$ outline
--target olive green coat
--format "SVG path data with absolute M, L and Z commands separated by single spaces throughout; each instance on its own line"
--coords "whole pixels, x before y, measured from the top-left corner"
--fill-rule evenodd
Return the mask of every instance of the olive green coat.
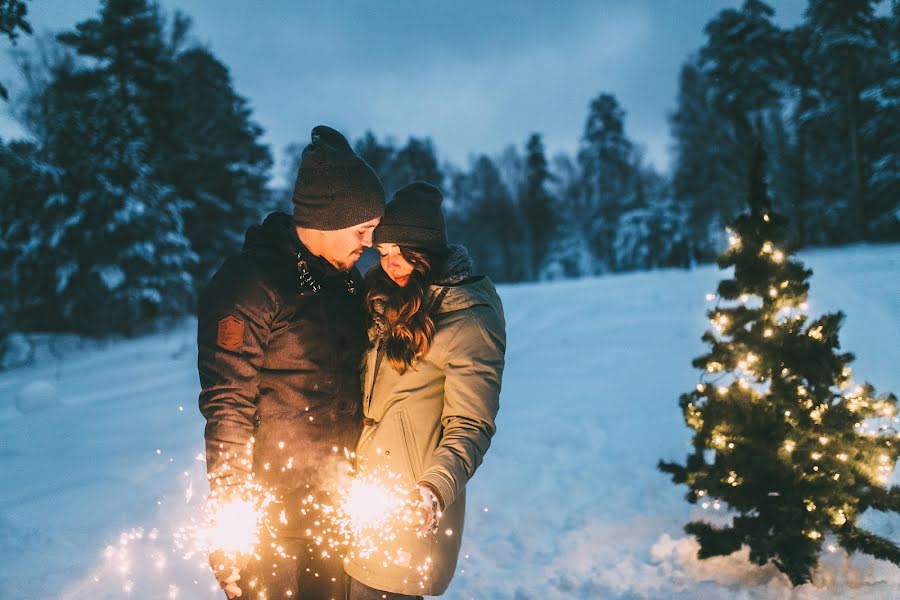
M 440 595 L 446 590 L 455 571 L 463 531 L 466 484 L 481 463 L 495 430 L 505 351 L 505 324 L 501 302 L 490 279 L 483 277 L 451 286 L 432 286 L 429 299 L 440 298 L 442 290 L 448 290 L 434 312 L 436 331 L 430 351 L 402 376 L 385 357 L 378 361 L 378 342 L 366 356 L 363 381 L 365 425 L 357 448 L 360 470 L 386 469 L 400 476 L 400 481 L 412 491 L 420 481 L 429 484 L 439 495 L 445 507 L 436 533 L 422 537 L 405 529 L 391 545 L 392 561 L 377 553 L 367 557 L 351 556 L 344 564 L 349 575 L 375 589 L 413 595 Z

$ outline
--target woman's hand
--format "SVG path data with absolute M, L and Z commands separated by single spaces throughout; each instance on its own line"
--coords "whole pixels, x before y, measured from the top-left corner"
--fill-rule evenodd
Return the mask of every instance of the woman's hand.
M 442 508 L 440 499 L 434 491 L 428 486 L 420 483 L 412 494 L 414 499 L 416 512 L 418 517 L 417 521 L 420 526 L 417 531 L 418 535 L 423 536 L 431 534 L 437 529 L 439 521 L 442 515 Z

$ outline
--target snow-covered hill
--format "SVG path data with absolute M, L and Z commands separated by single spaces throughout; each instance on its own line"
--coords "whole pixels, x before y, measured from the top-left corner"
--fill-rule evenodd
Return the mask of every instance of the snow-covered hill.
M 469 486 L 469 510 L 459 570 L 447 598 L 900 598 L 900 567 L 865 557 L 827 556 L 814 584 L 793 589 L 773 567 L 753 568 L 741 554 L 705 562 L 695 559 L 696 545 L 680 529 L 697 511 L 655 466 L 659 458 L 683 460 L 689 435 L 677 405 L 677 396 L 698 382 L 689 361 L 703 351 L 706 299 L 721 275 L 713 266 L 694 270 L 643 273 L 550 284 L 501 287 L 507 315 L 509 344 L 498 433 L 485 462 Z M 203 421 L 196 409 L 197 385 L 193 323 L 188 322 L 167 333 L 101 344 L 60 340 L 35 365 L 0 374 L 0 597 L 18 600 L 57 598 L 221 598 L 200 557 L 185 560 L 173 549 L 172 532 L 196 512 L 205 491 L 202 445 Z M 855 377 L 872 382 L 880 391 L 900 391 L 900 245 L 858 247 L 805 253 L 802 257 L 815 271 L 809 304 L 812 315 L 837 308 L 847 313 L 841 345 L 856 353 Z M 900 542 L 900 518 L 873 516 L 865 523 Z

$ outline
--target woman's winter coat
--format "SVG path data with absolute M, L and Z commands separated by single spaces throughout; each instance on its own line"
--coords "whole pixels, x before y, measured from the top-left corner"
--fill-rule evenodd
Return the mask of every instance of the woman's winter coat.
M 403 374 L 398 373 L 385 356 L 379 357 L 380 343 L 376 340 L 366 357 L 363 386 L 365 426 L 356 451 L 361 473 L 388 471 L 399 477 L 403 486 L 413 491 L 420 482 L 437 491 L 444 508 L 437 532 L 418 538 L 415 531 L 404 529 L 389 547 L 362 557 L 358 551 L 344 563 L 349 575 L 375 589 L 412 595 L 440 595 L 446 590 L 455 571 L 463 530 L 465 507 L 465 486 L 483 460 L 495 430 L 505 351 L 505 323 L 501 302 L 491 281 L 483 276 L 454 285 L 430 287 L 427 302 L 441 301 L 433 310 L 436 331 L 430 351 Z

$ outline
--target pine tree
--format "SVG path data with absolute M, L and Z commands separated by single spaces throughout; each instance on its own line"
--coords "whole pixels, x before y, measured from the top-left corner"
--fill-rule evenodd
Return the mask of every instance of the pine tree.
M 863 129 L 863 145 L 870 149 L 871 159 L 866 186 L 869 191 L 869 233 L 872 239 L 900 241 L 900 2 L 894 2 L 891 15 L 878 19 L 879 48 L 883 50 L 883 55 L 877 63 L 875 84 L 864 93 L 874 105 L 875 110 L 869 125 Z
M 811 272 L 787 252 L 786 219 L 772 211 L 765 188 L 761 150 L 754 163 L 749 196 L 750 212 L 737 217 L 730 228 L 730 248 L 719 257 L 720 268 L 734 268 L 732 277 L 719 282 L 717 305 L 708 312 L 713 328 L 702 337 L 711 349 L 692 363 L 705 374 L 695 390 L 681 396 L 680 402 L 686 423 L 694 430 L 693 448 L 684 465 L 660 461 L 659 469 L 670 474 L 675 483 L 688 485 L 687 501 L 707 506 L 725 503 L 734 513 L 731 524 L 723 527 L 696 520 L 684 528 L 700 542 L 699 558 L 731 554 L 747 544 L 752 562 L 762 565 L 771 560 L 796 586 L 811 580 L 824 544 L 831 538 L 849 552 L 860 551 L 900 565 L 900 548 L 890 540 L 860 528 L 857 522 L 867 509 L 900 512 L 900 486 L 884 487 L 898 459 L 897 398 L 893 395 L 876 396 L 872 385 L 854 385 L 850 366 L 852 354 L 839 352 L 838 330 L 844 315 L 835 312 L 810 321 L 805 312 Z
M 269 149 L 260 142 L 262 130 L 251 118 L 248 102 L 235 92 L 227 67 L 206 49 L 192 46 L 176 55 L 170 77 L 176 93 L 167 95 L 159 101 L 170 106 L 170 120 L 158 124 L 159 128 L 171 130 L 160 132 L 158 177 L 185 202 L 184 232 L 199 259 L 193 273 L 199 283 L 205 282 L 226 257 L 239 251 L 246 227 L 257 222 L 273 208 L 266 185 L 272 161 Z
M 669 116 L 674 143 L 675 157 L 672 179 L 673 194 L 687 214 L 689 234 L 695 239 L 695 260 L 705 262 L 714 260 L 722 229 L 739 211 L 737 202 L 740 179 L 736 174 L 742 171 L 742 153 L 736 153 L 728 124 L 714 106 L 711 78 L 700 67 L 696 58 L 691 57 L 683 65 L 680 71 L 676 110 Z
M 590 241 L 595 255 L 607 269 L 614 264 L 612 243 L 618 219 L 621 214 L 633 207 L 636 189 L 636 172 L 633 142 L 626 135 L 624 129 L 625 114 L 614 95 L 603 93 L 591 102 L 578 155 L 584 186 L 583 203 L 579 208 L 578 220 L 586 230 L 586 236 Z
M 20 31 L 30 35 L 32 31 L 31 25 L 27 22 L 27 5 L 20 0 L 0 0 L 0 34 L 5 35 L 15 45 Z M 0 98 L 4 99 L 8 99 L 8 90 L 0 83 Z
M 787 76 L 784 33 L 771 21 L 775 10 L 760 0 L 745 0 L 740 10 L 728 9 L 722 11 L 706 25 L 707 42 L 699 52 L 700 62 L 705 72 L 714 83 L 713 94 L 715 107 L 731 122 L 737 146 L 744 149 L 751 147 L 750 141 L 761 134 L 754 122 L 754 113 L 770 107 L 780 100 L 781 86 Z M 745 170 L 750 166 L 749 154 L 745 161 Z
M 41 141 L 49 162 L 65 174 L 61 178 L 62 199 L 51 246 L 64 251 L 57 272 L 57 287 L 62 318 L 67 329 L 85 333 L 136 332 L 153 318 L 183 314 L 191 305 L 193 285 L 191 274 L 196 258 L 183 231 L 184 202 L 170 185 L 158 179 L 159 138 L 153 134 L 171 115 L 169 106 L 158 101 L 169 93 L 169 56 L 164 37 L 164 23 L 156 5 L 145 0 L 108 0 L 103 3 L 98 17 L 78 23 L 76 30 L 58 35 L 59 40 L 86 60 L 61 62 L 38 104 L 56 103 L 43 113 L 45 131 Z
M 869 122 L 874 111 L 871 100 L 863 93 L 871 87 L 878 73 L 877 64 L 879 55 L 885 54 L 887 44 L 879 43 L 877 32 L 878 27 L 875 11 L 876 0 L 847 0 L 840 2 L 829 0 L 810 0 L 806 13 L 810 36 L 802 57 L 813 69 L 817 97 L 808 118 L 819 123 L 823 143 L 817 144 L 815 160 L 818 165 L 826 165 L 828 176 L 825 187 L 836 188 L 836 197 L 844 206 L 840 216 L 843 241 L 856 241 L 867 237 L 867 222 L 870 215 L 868 181 L 871 160 L 869 149 L 864 145 L 863 132 L 873 126 Z
M 415 181 L 424 181 L 443 189 L 444 175 L 439 165 L 433 143 L 430 138 L 422 138 L 410 137 L 405 145 L 397 150 L 392 159 L 388 179 L 390 186 L 385 188 L 387 193 L 392 194 L 404 186 Z
M 583 199 L 586 193 L 579 167 L 575 160 L 567 154 L 561 153 L 554 156 L 552 163 L 553 178 L 549 182 L 548 188 L 551 196 L 557 199 L 556 211 L 559 221 L 556 236 L 551 240 L 541 275 L 550 279 L 579 277 L 597 274 L 599 267 L 588 238 L 589 229 L 580 220 L 587 202 Z
M 528 274 L 530 279 L 537 278 L 549 252 L 551 244 L 558 234 L 559 217 L 556 212 L 555 202 L 547 188 L 551 176 L 544 150 L 543 142 L 540 134 L 531 134 L 526 143 L 525 172 L 519 199 L 519 206 L 526 229 L 529 250 L 528 263 Z
M 452 195 L 455 207 L 454 216 L 448 223 L 448 232 L 450 239 L 465 244 L 474 260 L 477 268 L 497 281 L 514 281 L 521 278 L 518 254 L 520 224 L 511 194 L 502 179 L 499 169 L 488 156 L 482 155 L 474 159 L 469 172 L 456 174 L 452 187 Z

